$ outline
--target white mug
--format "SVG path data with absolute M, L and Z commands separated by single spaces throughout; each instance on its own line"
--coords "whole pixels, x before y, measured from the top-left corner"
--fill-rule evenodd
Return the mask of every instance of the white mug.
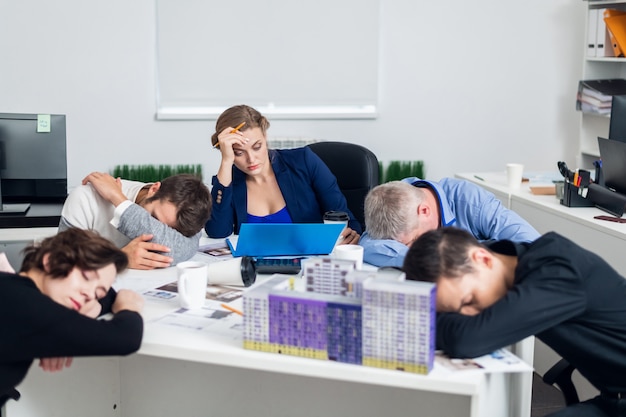
M 178 291 L 181 307 L 189 309 L 197 309 L 202 307 L 205 301 L 208 281 L 208 273 L 207 264 L 195 261 L 188 261 L 177 264 L 178 276 Z
M 361 269 L 363 264 L 363 257 L 364 249 L 362 246 L 354 244 L 341 244 L 336 246 L 333 252 L 333 257 L 337 259 L 341 259 L 355 261 L 355 269 Z

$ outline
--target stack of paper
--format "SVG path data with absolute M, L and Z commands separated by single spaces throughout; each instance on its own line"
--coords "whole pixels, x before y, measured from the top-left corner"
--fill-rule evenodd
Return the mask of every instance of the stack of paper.
M 592 113 L 609 115 L 611 111 L 611 103 L 613 95 L 621 95 L 626 94 L 626 79 L 601 79 L 599 80 L 581 80 L 579 83 L 576 108 L 585 113 Z

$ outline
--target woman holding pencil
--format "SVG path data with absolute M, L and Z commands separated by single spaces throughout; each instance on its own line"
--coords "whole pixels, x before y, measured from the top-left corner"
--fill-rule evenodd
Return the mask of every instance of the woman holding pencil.
M 360 225 L 348 208 L 346 200 L 339 188 L 335 177 L 319 157 L 307 147 L 284 150 L 268 149 L 266 133 L 271 123 L 255 109 L 246 105 L 238 105 L 225 110 L 217 120 L 215 132 L 212 136 L 212 145 L 221 152 L 221 162 L 218 172 L 212 179 L 212 214 L 205 226 L 208 237 L 222 238 L 238 232 L 242 223 L 322 223 L 325 211 L 342 211 L 348 213 L 350 220 L 342 235 L 344 243 L 355 244 L 359 241 L 361 229 Z

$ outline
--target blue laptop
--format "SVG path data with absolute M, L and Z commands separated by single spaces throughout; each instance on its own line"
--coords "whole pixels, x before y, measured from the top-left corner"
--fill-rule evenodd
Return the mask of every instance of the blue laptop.
M 278 224 L 258 223 L 243 223 L 240 228 L 238 240 L 234 242 L 227 238 L 226 241 L 234 257 L 245 256 L 263 257 L 278 256 L 294 256 L 327 255 L 332 251 L 339 236 L 344 228 L 344 224 L 300 223 L 282 223 Z

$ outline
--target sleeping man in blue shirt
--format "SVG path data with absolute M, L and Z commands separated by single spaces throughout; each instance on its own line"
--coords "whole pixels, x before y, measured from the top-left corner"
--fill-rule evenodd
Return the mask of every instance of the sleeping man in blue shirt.
M 532 242 L 541 235 L 516 213 L 504 207 L 495 195 L 470 182 L 451 178 L 445 178 L 438 182 L 423 180 L 412 176 L 401 181 L 394 181 L 377 186 L 368 193 L 364 204 L 366 231 L 362 236 L 359 244 L 364 247 L 364 262 L 377 266 L 392 266 L 401 267 L 409 247 L 415 240 L 425 232 L 443 227 L 453 226 L 467 230 L 478 240 L 509 240 L 519 242 Z

